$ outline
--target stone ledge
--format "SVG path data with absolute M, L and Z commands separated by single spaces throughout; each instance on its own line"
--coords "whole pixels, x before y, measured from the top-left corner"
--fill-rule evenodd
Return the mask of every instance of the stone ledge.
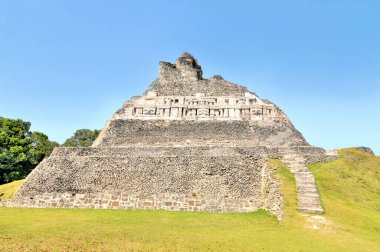
M 318 147 L 304 146 L 299 146 L 283 148 L 276 147 L 256 146 L 243 147 L 231 146 L 178 146 L 174 147 L 164 146 L 135 146 L 131 147 L 125 146 L 116 146 L 112 147 L 91 147 L 85 148 L 63 147 L 55 148 L 50 157 L 72 155 L 76 156 L 97 157 L 107 156 L 118 157 L 137 157 L 141 156 L 145 157 L 180 156 L 203 156 L 207 157 L 214 156 L 244 156 L 267 157 L 267 156 L 275 158 L 280 157 L 286 152 L 290 150 L 295 153 L 305 156 L 313 156 L 314 159 L 322 156 L 326 156 L 324 149 Z M 329 157 L 323 157 L 323 159 L 336 158 L 336 156 L 330 155 L 326 155 Z
M 40 195 L 36 195 L 32 197 L 20 197 L 16 199 L 7 201 L 0 201 L 0 206 L 11 207 L 42 208 L 84 208 L 107 209 L 139 209 L 156 210 L 158 209 L 176 211 L 203 211 L 215 213 L 240 212 L 250 212 L 257 211 L 261 206 L 261 200 L 256 198 L 246 199 L 223 199 L 196 197 L 184 194 L 174 194 L 168 193 L 149 195 L 136 195 L 125 192 L 111 193 L 76 194 L 67 192 L 65 193 L 45 193 Z

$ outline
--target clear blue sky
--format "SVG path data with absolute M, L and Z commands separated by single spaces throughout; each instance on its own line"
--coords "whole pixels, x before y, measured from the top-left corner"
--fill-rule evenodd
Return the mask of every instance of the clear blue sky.
M 329 149 L 364 145 L 372 148 L 380 155 L 380 0 L 323 0 L 207 1 L 117 1 L 51 0 L 16 1 L 0 0 L 0 116 L 26 120 L 32 122 L 32 129 L 46 133 L 50 139 L 62 142 L 80 128 L 99 129 L 130 96 L 141 94 L 156 77 L 160 60 L 173 62 L 185 50 L 195 55 L 202 66 L 205 78 L 220 73 L 225 79 L 244 85 L 263 98 L 267 98 L 279 105 L 311 144 Z

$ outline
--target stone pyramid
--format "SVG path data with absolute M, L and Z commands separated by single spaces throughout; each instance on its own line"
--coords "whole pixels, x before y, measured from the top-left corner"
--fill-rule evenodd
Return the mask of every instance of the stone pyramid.
M 15 200 L 7 205 L 34 207 L 116 208 L 121 209 L 157 209 L 218 212 L 245 212 L 254 211 L 260 208 L 266 209 L 281 217 L 282 213 L 282 199 L 272 170 L 267 165 L 266 161 L 268 157 L 285 159 L 295 172 L 305 172 L 305 164 L 329 159 L 323 149 L 310 146 L 281 109 L 268 100 L 264 100 L 244 87 L 225 80 L 220 76 L 215 76 L 210 79 L 203 78 L 202 69 L 195 58 L 185 52 L 174 64 L 166 62 L 159 62 L 159 75 L 142 96 L 133 97 L 120 108 L 105 125 L 92 147 L 86 148 L 56 148 L 51 155 L 40 163 L 27 178 L 16 194 Z M 300 205 L 300 210 L 322 212 L 316 188 L 307 188 L 305 196 L 313 194 L 313 201 L 303 200 L 308 204 Z M 298 160 L 295 164 L 290 161 Z

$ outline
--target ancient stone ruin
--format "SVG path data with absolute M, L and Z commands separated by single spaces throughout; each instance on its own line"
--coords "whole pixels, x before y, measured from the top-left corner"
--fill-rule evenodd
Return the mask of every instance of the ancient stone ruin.
M 246 212 L 267 209 L 281 218 L 282 214 L 282 198 L 273 171 L 265 162 L 268 157 L 283 159 L 291 168 L 296 177 L 300 211 L 323 212 L 313 177 L 304 164 L 332 159 L 323 149 L 310 146 L 299 131 L 295 129 L 289 119 L 279 107 L 249 91 L 246 87 L 229 82 L 218 76 L 208 79 L 203 78 L 201 65 L 190 54 L 184 53 L 175 63 L 159 62 L 159 75 L 142 96 L 133 97 L 122 106 L 105 125 L 91 148 L 56 148 L 50 157 L 44 160 L 32 172 L 18 191 L 14 200 L 5 204 L 9 206 L 46 207 L 108 208 L 125 209 L 157 209 L 220 212 Z

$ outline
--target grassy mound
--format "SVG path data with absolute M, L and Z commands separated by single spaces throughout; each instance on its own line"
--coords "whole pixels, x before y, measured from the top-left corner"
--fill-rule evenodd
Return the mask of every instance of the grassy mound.
M 0 200 L 7 200 L 12 199 L 19 186 L 25 181 L 23 180 L 17 180 L 19 181 L 14 181 L 10 183 L 6 184 L 0 185 Z
M 340 159 L 327 163 L 320 163 L 309 166 L 315 176 L 317 185 L 321 195 L 321 199 L 327 216 L 336 221 L 343 230 L 348 230 L 367 237 L 377 238 L 380 242 L 380 157 L 372 155 L 353 148 L 339 150 Z
M 0 251 L 20 251 L 24 250 L 39 251 L 178 251 L 299 251 L 380 251 L 380 158 L 354 149 L 340 150 L 341 159 L 332 162 L 317 164 L 310 166 L 316 177 L 326 215 L 310 215 L 298 212 L 294 176 L 279 160 L 269 160 L 270 165 L 277 170 L 277 176 L 281 183 L 286 215 L 285 220 L 279 223 L 275 217 L 264 211 L 246 214 L 214 214 L 199 212 L 139 211 L 75 209 L 24 209 L 0 208 Z

